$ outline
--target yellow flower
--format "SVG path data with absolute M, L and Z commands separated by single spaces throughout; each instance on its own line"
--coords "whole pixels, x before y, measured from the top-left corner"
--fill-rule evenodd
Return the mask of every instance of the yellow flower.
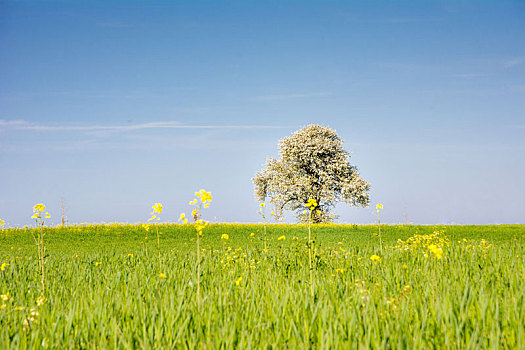
M 152 206 L 153 212 L 154 213 L 162 213 L 163 209 L 163 207 L 160 203 L 156 203 Z
M 33 207 L 33 212 L 44 212 L 45 210 L 45 205 L 41 203 L 37 204 Z
M 227 234 L 222 234 L 221 237 L 221 239 L 228 240 L 229 239 L 229 235 Z
M 179 219 L 178 220 L 179 222 L 185 219 L 185 213 L 181 213 Z
M 376 207 L 377 210 L 383 209 L 383 205 L 381 204 L 377 204 Z
M 6 267 L 10 265 L 11 264 L 6 263 L 2 263 L 1 267 L 0 265 L 0 270 L 3 271 L 4 271 Z
M 95 262 L 95 265 L 96 267 L 102 264 L 102 262 Z
M 25 306 L 18 306 L 14 308 L 14 311 L 21 311 L 25 309 Z
M 261 207 L 266 207 L 265 203 L 264 202 L 260 203 L 259 207 L 260 206 Z
M 235 280 L 235 284 L 238 286 L 239 286 L 242 280 L 242 276 L 240 277 Z
M 370 261 L 371 260 L 377 263 L 377 262 L 381 262 L 381 258 L 377 255 L 373 255 L 370 257 Z
M 284 240 L 287 238 L 283 235 L 279 237 L 278 238 L 279 242 L 280 240 Z
M 167 277 L 164 273 L 160 273 L 159 276 L 159 278 L 166 279 Z
M 254 237 L 255 233 L 253 232 L 251 232 L 250 235 L 250 237 Z
M 142 224 L 142 227 L 147 231 L 149 231 L 150 228 L 149 225 L 145 224 Z
M 32 308 L 31 307 L 30 314 L 31 318 L 30 321 L 35 321 L 34 317 L 39 316 L 39 312 L 36 309 Z
M 344 269 L 338 268 L 337 270 L 336 268 L 336 273 L 343 273 L 344 271 Z
M 129 252 L 128 257 L 129 257 L 133 258 L 134 256 L 134 254 L 130 253 Z
M 304 205 L 307 207 L 312 211 L 318 206 L 317 201 L 314 199 L 309 199 L 307 203 Z
M 152 215 L 152 216 L 149 220 L 148 218 L 148 222 L 153 220 L 157 218 L 156 215 Z
M 9 295 L 10 293 L 8 292 L 5 294 L 0 295 L 0 299 L 5 302 L 6 301 L 9 299 Z
M 210 204 L 209 202 L 205 203 L 203 206 L 204 208 L 208 208 Z
M 442 258 L 443 250 L 439 247 L 434 244 L 432 244 L 428 246 L 428 249 L 439 259 L 441 259 Z
M 39 296 L 41 297 L 38 297 L 36 301 L 37 305 L 37 306 L 41 306 L 48 300 L 43 296 Z
M 203 229 L 208 225 L 208 222 L 203 220 L 198 220 L 196 223 L 196 230 L 200 233 L 198 234 L 202 234 Z
M 198 212 L 198 209 L 194 209 L 192 212 L 192 216 L 196 216 Z
M 37 219 L 41 217 L 40 216 L 38 212 L 36 212 L 36 214 L 35 212 L 31 218 L 33 219 Z
M 50 218 L 50 214 L 47 212 L 46 212 L 44 217 L 46 218 Z
M 205 204 L 212 201 L 212 197 L 210 192 L 207 192 L 203 189 L 202 188 L 199 192 L 195 192 L 195 195 L 199 198 L 200 198 L 202 204 Z M 198 201 L 196 198 L 194 201 L 190 202 L 190 205 L 196 204 Z
M 1 219 L 0 220 L 0 227 L 2 227 L 3 228 L 5 224 L 5 221 Z

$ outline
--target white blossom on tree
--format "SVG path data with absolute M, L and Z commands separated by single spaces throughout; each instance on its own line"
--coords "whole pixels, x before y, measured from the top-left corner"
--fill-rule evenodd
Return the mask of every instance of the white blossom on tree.
M 337 216 L 330 214 L 330 210 L 339 201 L 355 206 L 367 206 L 369 202 L 368 191 L 371 185 L 359 177 L 357 168 L 349 163 L 350 154 L 343 148 L 343 142 L 333 129 L 315 124 L 311 124 L 279 141 L 279 153 L 280 159 L 268 158 L 265 169 L 258 173 L 252 180 L 255 186 L 255 194 L 260 201 L 269 200 L 275 207 L 276 216 L 281 217 L 283 210 L 295 211 L 299 220 L 304 221 L 304 215 L 305 205 L 309 199 L 316 199 L 318 206 L 312 213 L 312 222 L 330 222 Z

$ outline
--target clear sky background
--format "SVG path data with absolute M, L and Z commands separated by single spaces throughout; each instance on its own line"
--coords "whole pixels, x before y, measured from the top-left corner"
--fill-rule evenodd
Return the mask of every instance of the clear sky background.
M 60 2 L 0 1 L 0 217 L 10 226 L 31 224 L 32 206 L 45 202 L 55 224 L 60 222 L 60 204 L 63 197 L 70 222 L 145 222 L 155 201 L 164 204 L 163 221 L 176 221 L 180 213 L 192 211 L 188 203 L 201 187 L 213 193 L 213 203 L 204 215 L 212 221 L 259 222 L 251 178 L 263 167 L 267 156 L 278 156 L 277 141 L 308 124 L 317 123 L 336 129 L 364 179 L 371 183 L 371 208 L 336 207 L 340 222 L 372 223 L 375 203 L 384 203 L 383 220 L 391 223 L 410 222 L 424 224 L 448 224 L 525 223 L 522 201 L 525 197 L 525 2 L 437 2 L 301 1 L 199 2 Z

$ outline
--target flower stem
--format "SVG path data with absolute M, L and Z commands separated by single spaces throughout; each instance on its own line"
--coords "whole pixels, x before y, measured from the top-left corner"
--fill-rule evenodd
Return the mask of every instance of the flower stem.
M 314 294 L 313 277 L 312 255 L 312 251 L 311 230 L 311 221 L 312 211 L 311 209 L 309 214 L 308 221 L 308 239 L 309 259 L 309 271 L 310 281 L 311 295 L 313 298 Z
M 197 231 L 197 294 L 198 310 L 200 313 L 201 305 L 200 286 L 200 272 L 201 268 L 200 263 L 201 265 L 200 248 L 200 233 L 201 232 Z
M 267 250 L 267 236 L 266 221 L 264 215 L 263 218 L 264 226 L 263 224 L 264 232 L 264 248 L 266 252 Z
M 161 259 L 160 242 L 158 227 L 158 225 L 159 224 L 155 223 L 156 232 L 157 236 L 158 254 L 158 259 L 159 273 L 161 273 Z
M 41 261 L 41 271 L 42 275 L 41 279 L 42 289 L 42 295 L 46 294 L 45 293 L 45 272 L 44 257 L 45 251 L 44 244 L 44 240 L 43 221 L 40 226 L 40 242 L 39 253 Z
M 378 232 L 380 244 L 380 250 L 382 254 L 383 252 L 382 241 L 381 234 L 381 230 L 380 217 L 378 212 Z

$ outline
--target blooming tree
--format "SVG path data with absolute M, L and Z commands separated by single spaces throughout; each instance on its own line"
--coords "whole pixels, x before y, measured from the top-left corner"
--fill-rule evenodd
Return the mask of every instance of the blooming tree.
M 316 210 L 312 212 L 312 222 L 320 223 L 332 221 L 337 216 L 330 214 L 330 210 L 339 201 L 355 206 L 367 206 L 369 202 L 368 191 L 371 185 L 359 177 L 357 168 L 349 163 L 349 154 L 343 147 L 343 143 L 334 130 L 313 123 L 279 141 L 280 159 L 268 158 L 265 168 L 252 179 L 255 186 L 255 193 L 259 201 L 268 200 L 274 204 L 276 216 L 282 217 L 283 210 L 296 211 L 299 220 L 304 221 L 308 218 L 303 212 L 309 199 L 315 199 L 317 203 Z

